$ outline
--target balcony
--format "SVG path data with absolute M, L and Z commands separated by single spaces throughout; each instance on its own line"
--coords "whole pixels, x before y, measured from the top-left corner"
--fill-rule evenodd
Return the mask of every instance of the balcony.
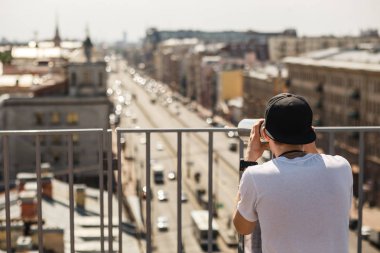
M 64 252 L 157 252 L 160 248 L 160 240 L 153 227 L 153 213 L 157 208 L 153 188 L 161 186 L 157 182 L 153 185 L 155 162 L 151 153 L 158 146 L 153 144 L 153 140 L 156 135 L 168 134 L 165 149 L 169 149 L 176 154 L 173 171 L 177 181 L 170 181 L 175 190 L 169 193 L 169 198 L 174 195 L 175 209 L 175 223 L 173 233 L 164 235 L 174 238 L 173 252 L 191 251 L 196 252 L 212 252 L 216 249 L 223 253 L 221 246 L 216 246 L 215 237 L 219 237 L 227 245 L 229 252 L 244 252 L 244 238 L 240 236 L 237 245 L 233 245 L 233 236 L 227 232 L 231 229 L 222 221 L 225 214 L 220 210 L 224 203 L 208 200 L 216 200 L 216 194 L 220 193 L 218 172 L 222 163 L 234 165 L 233 161 L 226 160 L 223 156 L 223 147 L 217 142 L 218 135 L 238 130 L 233 128 L 215 128 L 145 129 L 118 128 L 114 131 L 100 129 L 21 131 L 1 131 L 4 193 L 4 198 L 0 198 L 0 250 L 13 253 L 16 248 L 30 250 Z M 10 177 L 12 141 L 14 136 L 35 138 L 35 177 L 21 177 L 25 182 L 20 190 L 20 177 L 18 184 Z M 365 138 L 367 134 L 379 134 L 380 127 L 317 127 L 316 132 L 327 140 L 327 153 L 334 155 L 337 147 L 337 135 L 357 133 L 358 137 L 358 168 L 364 168 L 366 159 L 365 146 Z M 45 170 L 41 160 L 41 142 L 44 136 L 61 136 L 67 151 L 67 169 L 58 172 Z M 351 228 L 357 228 L 351 234 L 355 235 L 355 241 L 350 241 L 351 252 L 365 252 L 369 244 L 362 235 L 363 213 L 367 186 L 364 182 L 366 172 L 362 169 L 357 169 L 357 217 L 351 220 Z M 189 198 L 199 204 L 199 209 L 207 210 L 207 224 L 208 230 L 201 233 L 205 240 L 202 247 L 200 242 L 193 244 L 188 242 L 188 235 L 194 232 L 186 220 L 189 207 L 183 201 L 182 191 L 191 187 L 194 191 Z M 96 136 L 98 157 L 98 165 L 89 169 L 77 168 L 74 164 L 74 148 L 73 137 L 84 133 Z M 201 177 L 194 169 L 195 165 L 188 159 L 189 147 L 186 147 L 188 137 L 195 139 L 207 146 L 207 150 L 203 151 L 198 146 L 192 148 L 194 153 L 199 152 L 204 156 L 205 172 Z M 89 187 L 76 182 L 78 174 L 91 171 L 97 175 L 98 187 Z M 144 156 L 143 161 L 138 159 L 136 146 L 127 146 L 136 136 L 144 140 L 144 147 L 139 153 Z M 125 169 L 132 163 L 137 174 L 145 172 L 145 178 L 134 175 L 126 174 Z M 237 161 L 243 156 L 244 142 L 234 139 L 239 145 L 239 152 L 235 153 Z M 236 189 L 239 176 L 237 163 L 236 169 L 228 173 L 236 176 Z M 372 231 L 368 237 L 375 241 L 380 231 Z M 142 184 L 146 186 L 145 198 L 139 198 Z M 204 191 L 196 197 L 196 190 Z M 117 166 L 114 166 L 114 155 L 116 155 Z M 203 181 L 205 188 L 200 187 Z M 35 184 L 27 184 L 34 180 Z

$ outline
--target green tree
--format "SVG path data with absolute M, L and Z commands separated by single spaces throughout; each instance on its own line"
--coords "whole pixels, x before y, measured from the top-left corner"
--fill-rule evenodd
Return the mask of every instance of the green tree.
M 0 52 L 0 61 L 4 64 L 10 64 L 12 59 L 11 51 L 3 51 L 5 52 Z

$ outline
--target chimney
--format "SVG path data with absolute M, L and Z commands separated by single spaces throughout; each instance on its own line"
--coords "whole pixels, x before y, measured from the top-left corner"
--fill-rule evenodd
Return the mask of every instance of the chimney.
M 76 207 L 79 208 L 85 209 L 85 198 L 86 192 L 85 194 L 86 185 L 82 184 L 78 184 L 80 185 L 76 185 L 76 194 L 75 199 L 76 203 Z
M 20 204 L 21 210 L 21 218 L 24 222 L 27 221 L 35 220 L 37 217 L 37 195 L 36 191 L 29 190 L 27 191 L 22 191 L 19 195 Z M 24 185 L 27 186 L 27 185 L 28 184 Z
M 52 184 L 53 174 L 51 173 L 43 173 L 41 179 L 42 188 L 42 192 L 43 196 L 48 198 L 51 199 L 53 198 L 52 194 L 53 192 L 53 188 Z
M 46 226 L 44 226 L 42 231 L 43 235 L 43 242 L 44 246 L 43 247 L 45 251 L 59 253 L 64 253 L 64 229 L 60 227 Z M 34 245 L 38 245 L 38 226 L 34 224 L 31 228 L 31 231 L 32 241 Z

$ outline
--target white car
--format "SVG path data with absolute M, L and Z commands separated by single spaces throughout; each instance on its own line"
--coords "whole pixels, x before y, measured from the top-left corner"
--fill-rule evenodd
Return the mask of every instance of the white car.
M 188 200 L 187 194 L 183 191 L 181 193 L 181 202 L 187 202 Z
M 159 202 L 160 201 L 167 201 L 168 199 L 168 193 L 166 191 L 162 190 L 158 190 L 157 194 Z
M 164 149 L 164 147 L 162 143 L 158 142 L 156 144 L 156 150 L 159 151 L 163 151 Z
M 167 231 L 169 227 L 168 224 L 168 218 L 165 216 L 159 216 L 157 219 L 157 227 L 159 231 Z
M 175 180 L 176 178 L 176 173 L 174 171 L 170 171 L 167 176 L 169 180 Z
M 146 138 L 145 137 L 141 137 L 139 141 L 141 145 L 145 145 L 146 143 Z

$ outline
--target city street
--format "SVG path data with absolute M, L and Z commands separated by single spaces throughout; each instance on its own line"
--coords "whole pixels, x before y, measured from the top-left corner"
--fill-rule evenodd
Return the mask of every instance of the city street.
M 159 252 L 167 252 L 168 248 L 172 252 L 176 252 L 177 244 L 176 232 L 177 228 L 176 180 L 169 181 L 166 174 L 170 171 L 177 171 L 177 153 L 176 134 L 170 133 L 166 134 L 151 134 L 151 157 L 152 163 L 159 163 L 163 165 L 165 173 L 165 184 L 156 186 L 152 181 L 152 215 L 153 241 Z M 111 85 L 115 80 L 120 80 L 125 90 L 136 95 L 137 100 L 124 109 L 124 114 L 131 114 L 130 118 L 122 115 L 120 126 L 131 128 L 157 128 L 210 127 L 207 123 L 194 113 L 190 112 L 180 104 L 176 103 L 181 113 L 179 120 L 170 113 L 170 109 L 159 104 L 152 104 L 146 91 L 139 87 L 127 74 L 120 73 L 111 75 L 110 81 Z M 199 252 L 200 248 L 192 235 L 190 215 L 191 210 L 203 209 L 196 200 L 194 189 L 189 190 L 185 180 L 195 180 L 187 177 L 189 172 L 188 161 L 193 161 L 189 173 L 201 172 L 201 182 L 202 188 L 207 189 L 207 134 L 194 138 L 195 133 L 183 135 L 182 150 L 183 155 L 182 162 L 183 180 L 182 187 L 189 201 L 182 203 L 182 226 L 183 242 L 186 252 Z M 220 220 L 227 221 L 231 212 L 238 182 L 238 178 L 236 169 L 217 161 L 214 165 L 214 182 L 218 182 L 214 189 L 216 196 L 223 196 L 224 202 L 219 201 L 225 210 L 221 210 Z M 125 136 L 127 141 L 127 155 L 135 158 L 130 162 L 128 168 L 134 168 L 137 178 L 141 178 L 141 186 L 145 185 L 145 138 L 143 134 L 130 134 Z M 228 152 L 228 140 L 224 133 L 217 133 L 214 138 L 214 148 L 223 145 L 222 153 Z M 156 227 L 156 222 L 158 216 L 167 216 L 169 220 L 169 228 L 167 232 L 159 232 Z M 168 192 L 168 202 L 157 201 L 157 193 L 160 188 Z M 218 245 L 223 253 L 236 251 L 227 247 L 220 239 Z M 230 155 L 235 158 L 237 165 L 238 159 L 237 152 Z M 157 150 L 157 145 L 162 145 L 162 150 Z M 225 165 L 225 172 L 218 171 Z M 236 177 L 236 182 L 234 183 L 231 177 Z M 184 125 L 185 120 L 190 123 Z
M 169 171 L 177 171 L 177 135 L 173 133 L 156 133 L 151 135 L 150 149 L 151 153 L 151 169 L 156 164 L 162 164 L 164 171 L 164 184 L 157 185 L 153 182 L 153 173 L 151 177 L 152 195 L 152 239 L 154 248 L 159 252 L 177 252 L 177 180 L 170 181 L 167 177 Z M 135 98 L 130 105 L 124 107 L 121 116 L 120 127 L 125 128 L 202 128 L 211 127 L 197 113 L 190 110 L 179 102 L 174 101 L 167 105 L 163 105 L 158 98 L 153 104 L 151 100 L 151 95 L 143 86 L 136 83 L 126 71 L 126 66 L 124 62 L 119 62 L 118 73 L 111 74 L 109 83 L 112 85 L 116 80 L 120 80 L 123 92 L 134 94 Z M 187 133 L 182 135 L 182 189 L 187 195 L 188 201 L 182 204 L 182 228 L 183 242 L 186 252 L 200 252 L 200 247 L 193 236 L 190 215 L 191 210 L 203 209 L 196 198 L 194 186 L 205 189 L 207 197 L 208 153 L 208 136 L 204 133 Z M 239 143 L 237 139 L 228 138 L 225 133 L 215 133 L 214 138 L 214 157 L 213 161 L 214 175 L 214 193 L 217 204 L 218 222 L 226 227 L 233 208 L 236 191 L 238 184 L 238 152 L 229 150 L 229 143 L 235 142 Z M 134 158 L 129 160 L 128 165 L 122 167 L 134 170 L 130 174 L 135 176 L 140 183 L 140 188 L 146 185 L 145 178 L 145 161 L 146 141 L 145 134 L 125 134 L 126 144 L 126 156 Z M 159 216 L 164 216 L 168 218 L 168 231 L 159 231 L 156 224 Z M 236 248 L 229 248 L 220 237 L 218 243 L 219 252 L 235 252 Z M 356 252 L 356 234 L 350 231 L 350 252 Z M 164 201 L 158 201 L 157 190 L 165 190 L 168 200 Z M 363 252 L 379 252 L 363 240 Z M 201 174 L 200 183 L 195 183 L 193 175 L 197 172 Z M 143 200 L 143 214 L 145 220 L 145 200 Z

